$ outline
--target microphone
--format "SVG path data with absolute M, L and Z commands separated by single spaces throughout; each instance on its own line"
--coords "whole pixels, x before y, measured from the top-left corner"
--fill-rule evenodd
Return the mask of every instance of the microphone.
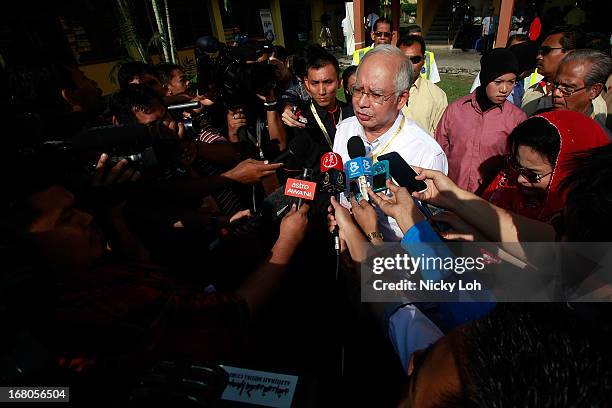
M 338 153 L 328 152 L 321 157 L 320 164 L 321 177 L 320 184 L 320 191 L 333 195 L 337 195 L 345 191 L 346 187 L 346 178 L 343 169 L 343 162 L 341 157 Z
M 366 155 L 365 147 L 362 140 L 359 136 L 353 136 L 348 140 L 347 147 L 348 153 L 351 158 L 346 164 L 346 173 L 349 183 L 349 193 L 352 193 L 357 201 L 358 201 L 362 198 L 369 202 L 369 197 L 366 189 L 372 184 L 372 159 L 364 156 Z
M 343 164 L 341 156 L 338 153 L 328 152 L 321 157 L 320 165 L 321 177 L 321 186 L 320 190 L 331 195 L 334 195 L 338 199 L 339 194 L 345 191 L 346 185 L 346 178 L 343 169 Z M 333 231 L 334 243 L 334 248 L 337 255 L 340 255 L 340 243 L 338 226 L 336 226 Z
M 348 154 L 351 159 L 354 159 L 358 157 L 366 157 L 366 150 L 362 139 L 358 136 L 353 136 L 347 141 L 347 146 Z
M 303 170 L 302 179 L 298 179 L 288 178 L 285 187 L 285 195 L 288 196 L 298 198 L 297 207 L 299 209 L 303 203 L 304 199 L 311 201 L 314 200 L 317 183 L 312 181 L 312 169 L 305 168 Z

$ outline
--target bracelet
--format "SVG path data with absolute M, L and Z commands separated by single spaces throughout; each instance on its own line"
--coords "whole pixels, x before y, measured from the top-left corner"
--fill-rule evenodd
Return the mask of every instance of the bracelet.
M 264 106 L 266 111 L 270 112 L 271 111 L 276 111 L 277 103 L 277 101 L 272 101 L 270 102 L 264 102 Z
M 383 234 L 380 232 L 371 232 L 366 235 L 366 237 L 370 242 L 375 238 L 379 238 L 379 239 L 383 240 Z

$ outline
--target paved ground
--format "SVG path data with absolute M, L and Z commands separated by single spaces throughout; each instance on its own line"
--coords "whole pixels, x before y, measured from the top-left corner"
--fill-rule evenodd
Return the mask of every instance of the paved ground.
M 449 50 L 449 46 L 430 46 L 429 50 L 433 51 L 435 56 L 436 62 L 440 73 L 457 74 L 464 74 L 475 75 L 480 69 L 479 60 L 480 62 L 480 56 L 476 51 L 472 50 L 465 52 L 461 50 Z M 351 57 L 342 54 L 338 52 L 333 52 L 339 60 L 339 62 L 342 69 L 351 64 Z

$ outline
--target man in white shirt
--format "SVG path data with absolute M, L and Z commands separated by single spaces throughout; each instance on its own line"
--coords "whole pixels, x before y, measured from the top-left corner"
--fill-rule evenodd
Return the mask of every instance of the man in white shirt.
M 340 154 L 344 162 L 350 159 L 347 148 L 347 142 L 354 135 L 360 136 L 364 143 L 366 154 L 374 160 L 380 155 L 395 151 L 410 165 L 442 171 L 446 174 L 448 170 L 448 161 L 442 149 L 435 140 L 411 120 L 406 119 L 400 112 L 405 105 L 409 96 L 408 92 L 413 71 L 410 61 L 398 48 L 390 45 L 380 45 L 365 55 L 357 71 L 357 79 L 353 89 L 352 103 L 356 116 L 342 121 L 338 126 L 332 150 Z M 399 241 L 403 235 L 396 222 L 379 211 L 379 224 L 386 241 Z

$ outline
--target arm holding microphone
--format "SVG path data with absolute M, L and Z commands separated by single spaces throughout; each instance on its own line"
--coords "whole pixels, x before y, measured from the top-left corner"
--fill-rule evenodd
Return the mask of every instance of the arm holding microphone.
M 281 282 L 285 271 L 296 249 L 305 236 L 308 222 L 307 214 L 309 209 L 309 205 L 305 204 L 298 210 L 294 204 L 290 211 L 284 218 L 281 223 L 279 236 L 270 253 L 267 261 L 248 277 L 238 289 L 237 292 L 246 302 L 252 315 L 256 313 L 259 309 L 271 295 Z
M 427 182 L 428 189 L 421 193 L 413 192 L 413 197 L 439 207 L 450 210 L 466 222 L 474 227 L 492 242 L 540 242 L 555 241 L 555 231 L 551 225 L 515 214 L 492 204 L 474 194 L 461 189 L 451 180 L 439 171 L 415 168 L 419 174 L 415 179 Z

